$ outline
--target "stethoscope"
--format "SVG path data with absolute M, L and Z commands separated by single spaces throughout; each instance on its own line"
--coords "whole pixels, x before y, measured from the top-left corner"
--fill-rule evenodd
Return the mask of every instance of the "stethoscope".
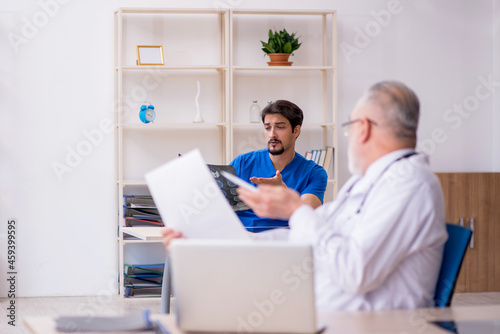
M 357 210 L 356 209 L 356 214 L 360 214 L 362 207 L 363 207 L 368 196 L 374 187 L 380 180 L 391 166 L 395 163 L 401 160 L 406 159 L 414 155 L 419 154 L 414 151 L 406 154 L 393 161 L 384 168 L 375 181 L 371 184 L 369 188 L 365 194 Z M 338 210 L 342 206 L 349 196 L 351 191 L 361 178 L 360 178 L 353 183 L 346 192 L 342 201 L 329 216 L 333 216 Z
M 368 196 L 377 183 L 378 183 L 390 167 L 395 163 L 404 159 L 406 159 L 419 153 L 413 151 L 406 154 L 393 161 L 385 167 L 375 180 L 370 186 L 364 196 L 358 208 L 354 214 L 358 215 L 363 207 Z M 344 195 L 342 200 L 333 211 L 329 214 L 327 219 L 333 217 L 344 204 L 349 197 L 351 192 L 354 187 L 362 178 L 359 178 L 351 184 L 349 188 Z M 330 238 L 329 233 L 324 233 L 326 234 L 321 233 L 322 237 L 319 239 L 324 239 L 320 244 L 325 242 L 326 240 Z M 325 224 L 324 228 L 328 228 L 329 224 Z

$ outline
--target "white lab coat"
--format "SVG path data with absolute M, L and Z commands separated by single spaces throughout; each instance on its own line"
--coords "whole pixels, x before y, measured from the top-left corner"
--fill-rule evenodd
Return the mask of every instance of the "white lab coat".
M 441 263 L 443 246 L 447 238 L 442 190 L 439 181 L 429 168 L 427 155 L 419 154 L 397 160 L 413 151 L 405 149 L 392 152 L 382 157 L 370 165 L 363 177 L 352 176 L 339 192 L 336 200 L 314 210 L 306 205 L 299 208 L 289 220 L 290 230 L 288 237 L 291 241 L 308 242 L 314 246 L 315 284 L 317 310 L 323 311 L 339 309 L 344 310 L 372 310 L 426 307 L 432 306 L 432 299 Z

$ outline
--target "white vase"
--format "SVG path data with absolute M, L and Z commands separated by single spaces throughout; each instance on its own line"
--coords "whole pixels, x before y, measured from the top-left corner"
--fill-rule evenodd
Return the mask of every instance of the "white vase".
M 195 123 L 203 123 L 204 121 L 203 116 L 202 116 L 198 100 L 199 99 L 200 91 L 200 83 L 201 82 L 197 81 L 197 93 L 195 97 L 195 102 L 196 110 L 197 112 L 194 120 L 192 121 Z

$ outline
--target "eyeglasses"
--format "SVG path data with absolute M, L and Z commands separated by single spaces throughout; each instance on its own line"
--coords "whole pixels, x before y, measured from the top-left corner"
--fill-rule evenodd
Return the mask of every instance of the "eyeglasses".
M 344 134 L 347 138 L 349 134 L 349 126 L 354 123 L 358 122 L 362 120 L 362 118 L 357 118 L 359 119 L 356 119 L 346 122 L 342 124 L 341 125 L 342 128 L 346 128 L 344 130 Z M 377 124 L 376 122 L 371 120 L 367 118 L 365 119 L 370 123 L 374 125 L 378 125 Z

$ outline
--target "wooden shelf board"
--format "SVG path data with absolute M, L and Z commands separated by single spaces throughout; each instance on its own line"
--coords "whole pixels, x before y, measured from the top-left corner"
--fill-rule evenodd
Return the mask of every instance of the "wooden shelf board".
M 227 123 L 176 123 L 161 125 L 149 123 L 147 124 L 141 124 L 121 125 L 122 129 L 127 130 L 167 130 L 176 129 L 197 128 L 204 128 L 208 129 L 220 127 L 227 126 Z
M 231 68 L 235 71 L 292 71 L 309 71 L 326 70 L 330 70 L 334 71 L 336 67 L 330 66 L 295 66 L 290 66 L 234 66 Z
M 139 66 L 133 65 L 131 66 L 122 66 L 121 69 L 125 71 L 133 71 L 156 70 L 162 71 L 183 70 L 217 70 L 226 69 L 229 67 L 225 65 L 203 65 L 185 66 L 179 65 L 181 66 L 150 65 L 146 66 Z
M 337 11 L 327 10 L 286 10 L 288 11 L 280 10 L 265 10 L 243 9 L 239 9 L 235 10 L 232 10 L 231 13 L 234 14 L 258 15 L 322 15 L 335 14 Z
M 324 15 L 335 14 L 336 10 L 272 10 L 240 9 L 234 10 L 224 9 L 202 8 L 195 9 L 181 8 L 170 9 L 162 8 L 122 8 L 115 13 L 130 14 L 205 14 L 219 14 L 231 11 L 232 14 L 241 15 Z
M 121 12 L 123 14 L 170 14 L 168 13 L 175 14 L 215 14 L 226 13 L 230 10 L 226 9 L 195 9 L 179 8 L 175 9 L 157 8 L 122 8 L 115 13 Z
M 301 126 L 306 127 L 335 127 L 335 123 L 305 123 Z
M 263 124 L 261 123 L 232 123 L 233 127 L 247 127 L 251 128 L 255 127 L 262 128 Z
M 247 127 L 248 128 L 258 127 L 260 128 L 264 125 L 260 123 L 233 123 L 232 126 L 234 127 L 243 128 Z M 306 123 L 302 124 L 302 127 L 331 127 L 335 127 L 335 123 L 317 123 L 313 122 L 315 123 Z
M 146 181 L 144 180 L 123 180 L 120 182 L 119 180 L 118 183 L 121 183 L 123 185 L 146 185 Z

